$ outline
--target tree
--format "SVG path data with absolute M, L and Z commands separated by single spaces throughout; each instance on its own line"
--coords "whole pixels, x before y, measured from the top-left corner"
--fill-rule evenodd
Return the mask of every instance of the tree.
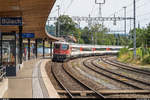
M 136 28 L 136 47 L 146 47 L 147 44 L 147 41 L 148 41 L 148 36 L 150 38 L 150 36 L 148 35 L 148 29 L 144 29 L 144 28 Z M 133 47 L 133 36 L 134 36 L 134 32 L 133 32 L 134 30 L 131 30 L 130 34 L 131 33 L 132 40 L 130 40 L 131 41 L 129 47 Z M 149 32 L 150 32 L 150 31 Z M 150 33 L 149 34 L 150 34 Z
M 77 24 L 67 15 L 63 15 L 58 18 L 60 25 L 60 35 L 71 35 L 76 32 L 76 26 Z M 56 33 L 58 33 L 58 21 L 54 24 L 57 26 L 56 29 Z
M 146 27 L 148 28 L 144 30 L 144 36 L 143 36 L 145 39 L 146 46 L 150 47 L 150 24 Z
M 97 44 L 101 45 L 104 44 L 105 38 L 106 40 L 105 35 L 107 31 L 107 28 L 105 27 L 101 24 L 96 24 L 91 27 L 91 32 L 92 32 L 94 36 L 94 40 L 96 40 L 97 37 Z M 94 43 L 95 45 L 95 42 Z
M 81 38 L 84 42 L 86 44 L 91 44 L 91 35 L 90 31 L 88 27 L 84 27 L 84 28 L 81 32 Z

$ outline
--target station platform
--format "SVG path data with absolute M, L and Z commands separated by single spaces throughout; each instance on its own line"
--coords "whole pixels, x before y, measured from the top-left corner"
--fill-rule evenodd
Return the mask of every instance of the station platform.
M 0 81 L 0 98 L 3 97 L 4 93 L 7 91 L 8 87 L 8 79 L 6 78 L 4 79 L 2 80 L 4 81 Z
M 50 61 L 50 59 L 42 59 L 38 58 L 40 59 L 34 59 L 27 61 L 26 60 L 23 64 L 23 66 L 18 72 L 16 77 L 8 77 L 8 88 L 6 92 L 4 93 L 3 98 L 60 98 L 52 84 L 48 77 L 46 72 L 45 69 L 46 62 Z

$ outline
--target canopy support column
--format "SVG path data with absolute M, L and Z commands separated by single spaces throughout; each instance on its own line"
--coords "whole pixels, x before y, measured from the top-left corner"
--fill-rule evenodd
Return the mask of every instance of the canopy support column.
M 22 26 L 19 26 L 19 59 L 21 65 L 22 63 Z
M 45 40 L 43 40 L 43 59 L 45 56 Z
M 28 60 L 30 60 L 30 39 L 28 39 Z
M 38 54 L 37 56 L 38 51 L 37 53 L 37 48 L 38 42 L 36 38 L 35 43 L 35 55 L 37 60 Z
M 50 42 L 50 57 L 52 57 L 52 42 Z

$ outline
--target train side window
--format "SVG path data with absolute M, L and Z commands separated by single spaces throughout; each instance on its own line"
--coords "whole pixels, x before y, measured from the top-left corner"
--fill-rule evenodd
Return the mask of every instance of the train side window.
M 54 48 L 56 49 L 60 49 L 60 44 L 54 44 Z
M 62 44 L 62 50 L 68 50 L 69 48 L 69 46 L 65 44 Z

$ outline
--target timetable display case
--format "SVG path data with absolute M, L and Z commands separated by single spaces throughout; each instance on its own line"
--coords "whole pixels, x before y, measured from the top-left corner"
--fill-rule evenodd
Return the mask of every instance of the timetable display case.
M 15 76 L 16 74 L 16 56 L 17 58 L 16 53 L 17 49 L 16 46 L 16 34 L 15 32 L 12 32 L 8 33 L 1 33 L 1 38 L 0 47 L 1 51 L 0 49 L 1 55 L 1 59 L 0 57 L 1 61 L 1 65 L 6 67 L 6 76 Z

